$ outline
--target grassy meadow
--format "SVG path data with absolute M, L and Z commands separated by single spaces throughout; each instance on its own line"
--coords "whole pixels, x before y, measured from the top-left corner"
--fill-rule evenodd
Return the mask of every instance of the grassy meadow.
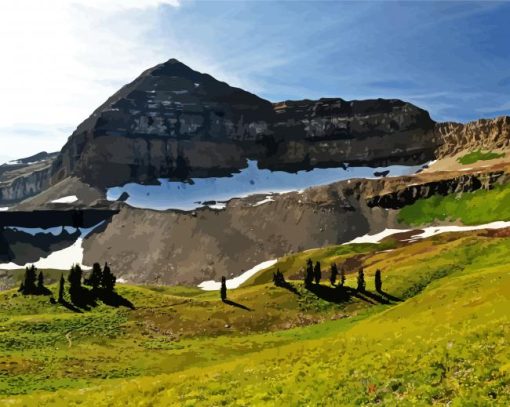
M 260 273 L 238 289 L 229 291 L 230 304 L 222 303 L 217 292 L 203 292 L 193 288 L 118 285 L 117 291 L 135 305 L 135 310 L 101 304 L 81 313 L 73 312 L 43 296 L 23 296 L 12 290 L 0 293 L 0 400 L 4 405 L 21 406 L 125 405 L 156 406 L 359 405 L 508 405 L 510 401 L 510 326 L 508 316 L 510 305 L 510 233 L 503 231 L 479 231 L 461 234 L 446 234 L 411 243 L 388 239 L 379 244 L 333 246 L 284 257 L 273 267 Z M 360 264 L 366 269 L 367 293 L 356 293 L 356 273 L 348 271 L 346 287 L 332 287 L 325 272 L 321 285 L 308 290 L 303 287 L 301 269 L 308 257 L 321 261 L 324 269 L 333 261 L 356 269 Z M 283 272 L 293 289 L 275 287 L 270 280 L 276 268 Z M 383 272 L 383 293 L 375 292 L 372 278 L 377 268 Z

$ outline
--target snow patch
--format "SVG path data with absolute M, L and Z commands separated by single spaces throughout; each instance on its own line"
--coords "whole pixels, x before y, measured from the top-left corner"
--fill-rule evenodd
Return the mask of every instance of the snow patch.
M 270 194 L 266 198 L 252 205 L 253 206 L 255 207 L 256 206 L 262 205 L 266 203 L 273 202 L 275 201 Z
M 0 212 L 4 211 L 8 211 L 9 209 L 9 207 L 0 207 Z
M 13 270 L 27 267 L 33 264 L 36 267 L 40 269 L 47 269 L 68 270 L 74 264 L 78 264 L 85 270 L 89 270 L 92 268 L 83 264 L 83 249 L 82 244 L 84 239 L 97 227 L 104 223 L 104 221 L 90 228 L 82 229 L 80 237 L 71 245 L 63 249 L 51 253 L 46 257 L 41 257 L 38 261 L 24 264 L 17 264 L 12 262 L 8 263 L 0 264 L 0 269 L 5 270 Z
M 51 201 L 51 203 L 73 203 L 77 201 L 78 201 L 78 199 L 76 195 L 70 195 L 72 196 L 67 196 Z
M 276 264 L 277 259 L 273 260 L 269 260 L 261 263 L 257 265 L 251 269 L 246 271 L 239 276 L 231 279 L 226 280 L 226 285 L 227 289 L 234 289 L 238 287 L 260 271 L 264 270 Z M 205 281 L 199 284 L 198 287 L 205 291 L 209 291 L 220 290 L 221 286 L 221 282 L 219 282 L 212 280 L 208 280 L 210 281 Z
M 500 229 L 510 227 L 510 221 L 497 221 L 486 224 L 467 226 L 433 226 L 416 229 L 386 229 L 379 233 L 372 235 L 365 235 L 354 239 L 343 244 L 378 243 L 386 237 L 399 233 L 403 233 L 413 231 L 417 232 L 408 240 L 410 242 L 431 237 L 439 234 L 451 232 L 461 232 L 486 229 Z
M 271 171 L 267 169 L 259 169 L 256 161 L 248 160 L 247 167 L 238 172 L 226 177 L 193 178 L 192 182 L 177 182 L 166 179 L 159 179 L 159 185 L 143 185 L 135 183 L 129 183 L 123 186 L 108 188 L 107 193 L 107 200 L 116 201 L 125 191 L 130 195 L 126 202 L 134 207 L 159 210 L 176 209 L 190 211 L 204 206 L 203 202 L 211 201 L 226 202 L 234 198 L 243 198 L 251 195 L 264 194 L 276 194 L 296 191 L 300 193 L 305 189 L 313 186 L 329 184 L 334 182 L 356 178 L 378 178 L 373 176 L 373 172 L 389 171 L 391 176 L 410 175 L 421 167 L 396 165 L 387 167 L 372 168 L 368 167 L 330 168 L 316 168 L 309 171 L 299 171 L 295 173 L 280 171 Z

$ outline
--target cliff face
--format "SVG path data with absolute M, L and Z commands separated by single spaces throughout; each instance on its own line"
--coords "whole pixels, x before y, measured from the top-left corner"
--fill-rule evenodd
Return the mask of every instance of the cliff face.
M 407 103 L 397 100 L 345 101 L 341 99 L 322 99 L 318 101 L 286 101 L 275 105 L 252 94 L 218 81 L 208 75 L 196 72 L 174 59 L 146 71 L 138 78 L 115 94 L 82 123 L 68 140 L 53 168 L 53 183 L 73 173 L 94 186 L 112 186 L 130 181 L 151 182 L 160 177 L 179 178 L 227 175 L 244 167 L 247 159 L 257 160 L 262 168 L 286 170 L 290 171 L 320 166 L 340 165 L 344 162 L 374 164 L 393 162 L 415 163 L 431 158 L 438 142 L 434 132 L 434 124 L 427 112 Z
M 0 205 L 6 205 L 17 202 L 31 196 L 38 194 L 50 185 L 52 160 L 56 157 L 56 153 L 49 154 L 44 152 L 35 156 L 22 159 L 12 164 L 5 164 L 0 166 Z
M 465 124 L 455 123 L 450 122 L 444 123 L 438 123 L 436 126 L 436 132 L 440 140 L 440 146 L 437 151 L 437 158 L 443 158 L 454 155 L 462 151 L 474 151 L 480 149 L 484 150 L 505 149 L 510 148 L 510 116 L 503 116 L 492 119 L 482 119 Z

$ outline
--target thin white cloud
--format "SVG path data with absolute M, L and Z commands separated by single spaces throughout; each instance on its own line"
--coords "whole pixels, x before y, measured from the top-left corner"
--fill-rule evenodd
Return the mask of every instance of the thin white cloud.
M 496 106 L 490 106 L 477 109 L 478 112 L 483 113 L 492 113 L 505 112 L 510 112 L 510 101 L 509 101 Z
M 70 134 L 68 127 L 74 128 L 100 104 L 119 88 L 118 83 L 127 83 L 148 67 L 167 59 L 158 43 L 148 45 L 147 35 L 156 23 L 159 6 L 166 5 L 176 7 L 181 3 L 177 0 L 57 0 L 45 2 L 38 0 L 17 0 L 16 2 L 0 1 L 0 48 L 2 52 L 2 63 L 0 67 L 0 147 L 5 155 L 11 157 L 27 156 L 42 150 L 59 150 Z M 32 134 L 39 131 L 44 134 L 36 138 Z M 32 123 L 29 129 L 24 123 Z

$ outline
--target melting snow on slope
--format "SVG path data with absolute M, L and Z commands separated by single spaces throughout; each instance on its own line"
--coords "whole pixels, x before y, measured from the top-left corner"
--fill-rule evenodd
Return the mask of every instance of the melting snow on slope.
M 422 167 L 397 165 L 374 168 L 368 167 L 328 168 L 316 168 L 309 171 L 299 171 L 295 173 L 290 173 L 282 171 L 273 171 L 259 168 L 256 161 L 249 160 L 246 167 L 239 172 L 226 177 L 194 178 L 191 183 L 170 181 L 166 179 L 159 179 L 160 185 L 144 185 L 133 183 L 107 189 L 107 199 L 114 202 L 125 192 L 129 193 L 128 204 L 135 207 L 160 210 L 172 209 L 193 210 L 203 206 L 207 201 L 225 202 L 235 198 L 242 198 L 250 195 L 280 193 L 299 191 L 312 186 L 328 184 L 338 181 L 356 178 L 376 178 L 374 172 L 389 171 L 389 176 L 395 176 L 413 174 Z
M 73 203 L 77 201 L 78 201 L 78 199 L 76 195 L 70 195 L 72 196 L 67 196 L 51 201 L 51 203 Z
M 416 229 L 386 229 L 379 233 L 372 235 L 365 235 L 354 239 L 343 244 L 370 243 L 378 243 L 386 237 L 399 233 L 409 232 L 413 230 L 417 232 L 411 237 L 410 241 L 413 241 L 426 238 L 440 234 L 450 232 L 460 232 L 487 229 L 500 229 L 510 227 L 510 221 L 496 221 L 488 224 L 467 226 L 434 226 Z
M 277 259 L 266 261 L 261 263 L 237 277 L 230 279 L 226 280 L 226 285 L 228 289 L 232 289 L 237 288 L 243 283 L 256 274 L 260 271 L 270 267 L 277 263 Z M 205 281 L 199 284 L 198 287 L 206 291 L 210 291 L 219 290 L 221 287 L 221 282 L 211 281 Z
M 51 253 L 46 257 L 41 257 L 38 261 L 22 265 L 11 262 L 9 263 L 0 264 L 0 269 L 7 270 L 13 270 L 23 268 L 33 264 L 36 267 L 40 269 L 48 269 L 67 270 L 74 264 L 78 264 L 85 270 L 90 270 L 91 267 L 83 265 L 83 246 L 82 248 L 83 239 L 87 236 L 98 226 L 105 222 L 104 221 L 90 228 L 81 229 L 81 235 L 72 245 L 60 250 Z
M 257 206 L 265 204 L 265 203 L 274 202 L 274 200 L 271 195 L 267 195 L 266 198 L 254 204 L 253 205 L 253 206 Z

